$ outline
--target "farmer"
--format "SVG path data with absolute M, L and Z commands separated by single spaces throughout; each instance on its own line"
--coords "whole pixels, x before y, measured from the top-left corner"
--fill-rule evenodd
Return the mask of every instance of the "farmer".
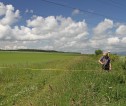
M 110 71 L 111 69 L 111 61 L 109 55 L 110 51 L 103 53 L 103 55 L 100 59 L 99 62 L 102 66 L 102 69 L 105 70 Z

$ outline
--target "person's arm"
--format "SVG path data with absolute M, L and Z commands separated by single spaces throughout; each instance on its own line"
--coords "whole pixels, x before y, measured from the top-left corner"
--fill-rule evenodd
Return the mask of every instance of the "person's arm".
M 101 64 L 104 64 L 101 60 L 97 61 Z
M 102 62 L 103 58 L 104 57 L 101 57 L 98 62 L 103 65 L 105 63 Z

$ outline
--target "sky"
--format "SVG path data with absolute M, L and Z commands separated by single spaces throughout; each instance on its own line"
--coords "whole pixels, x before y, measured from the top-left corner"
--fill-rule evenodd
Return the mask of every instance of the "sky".
M 93 53 L 96 49 L 100 49 L 104 51 L 108 50 L 114 53 L 122 52 L 126 52 L 126 16 L 125 12 L 126 8 L 126 1 L 122 0 L 116 1 L 118 0 L 0 0 L 0 49 L 36 49 L 53 50 L 69 52 Z M 50 3 L 50 1 L 53 2 L 54 3 Z

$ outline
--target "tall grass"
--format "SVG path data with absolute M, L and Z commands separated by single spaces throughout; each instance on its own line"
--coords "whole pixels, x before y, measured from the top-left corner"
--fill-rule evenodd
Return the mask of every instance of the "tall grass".
M 0 68 L 0 106 L 14 106 L 12 105 L 19 106 L 125 106 L 126 95 L 126 76 L 125 67 L 126 65 L 125 58 L 120 58 L 120 56 L 111 55 L 112 61 L 112 72 L 106 72 L 102 70 L 100 64 L 98 64 L 98 60 L 100 56 L 90 55 L 86 55 L 64 54 L 59 54 L 55 53 L 51 54 L 47 53 L 8 53 L 4 53 L 0 53 L 0 58 L 4 59 L 4 61 L 1 60 L 0 63 L 1 66 L 7 66 L 7 68 Z M 39 70 L 32 70 L 32 68 L 36 68 Z M 53 70 L 46 70 L 48 69 L 55 69 Z M 24 67 L 28 67 L 25 70 Z

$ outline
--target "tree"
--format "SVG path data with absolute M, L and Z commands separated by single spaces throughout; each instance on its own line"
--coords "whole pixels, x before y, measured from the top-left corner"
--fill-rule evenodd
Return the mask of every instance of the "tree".
M 95 54 L 98 55 L 102 54 L 104 52 L 102 50 L 98 49 L 99 50 L 95 50 Z

